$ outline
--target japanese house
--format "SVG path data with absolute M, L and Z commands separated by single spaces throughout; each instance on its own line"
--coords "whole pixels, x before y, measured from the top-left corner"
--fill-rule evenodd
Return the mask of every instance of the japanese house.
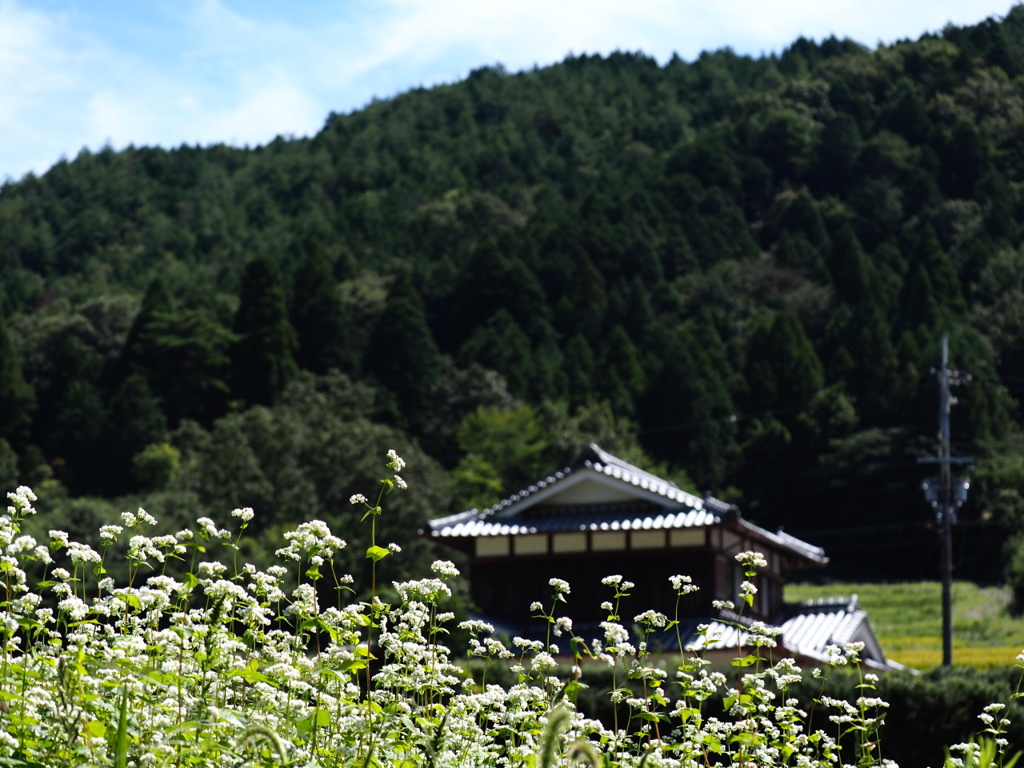
M 745 519 L 737 508 L 712 497 L 700 498 L 591 444 L 567 467 L 511 495 L 486 510 L 472 510 L 430 521 L 423 535 L 469 555 L 471 595 L 483 616 L 498 627 L 527 637 L 537 632 L 530 603 L 551 597 L 550 578 L 567 580 L 572 590 L 564 611 L 579 629 L 603 621 L 608 613 L 599 606 L 613 594 L 601 581 L 606 575 L 621 575 L 636 585 L 623 607 L 623 617 L 651 608 L 674 617 L 677 599 L 668 578 L 677 574 L 690 576 L 700 591 L 682 598 L 678 613 L 691 643 L 698 643 L 697 625 L 708 624 L 714 642 L 706 648 L 710 655 L 734 653 L 744 634 L 729 622 L 744 624 L 757 620 L 783 629 L 780 642 L 787 654 L 811 663 L 824 662 L 826 645 L 864 642 L 862 657 L 869 667 L 890 667 L 855 596 L 813 604 L 791 605 L 784 603 L 785 572 L 821 567 L 829 561 L 823 549 L 781 531 L 768 531 Z M 757 588 L 753 606 L 743 608 L 742 617 L 714 606 L 714 601 L 736 599 L 744 574 L 734 555 L 751 549 L 762 553 L 768 563 L 753 580 Z

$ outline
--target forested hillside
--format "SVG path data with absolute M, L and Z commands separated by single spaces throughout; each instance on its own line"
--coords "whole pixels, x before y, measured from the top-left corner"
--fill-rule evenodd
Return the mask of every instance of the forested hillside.
M 252 505 L 263 541 L 272 549 L 283 526 L 316 516 L 347 525 L 349 494 L 366 490 L 387 447 L 408 458 L 413 492 L 396 498 L 383 535 L 416 549 L 415 531 L 426 517 L 485 503 L 567 462 L 586 439 L 740 505 L 747 517 L 823 544 L 833 557 L 832 574 L 858 578 L 935 578 L 938 549 L 915 458 L 935 451 L 939 340 L 949 334 L 952 366 L 969 375 L 952 414 L 955 453 L 977 457 L 970 502 L 961 510 L 956 559 L 959 577 L 1000 580 L 1009 562 L 1024 572 L 1024 455 L 1018 406 L 1024 387 L 1024 7 L 1000 19 L 871 50 L 849 40 L 798 40 L 779 56 L 754 59 L 723 50 L 661 65 L 640 53 L 571 57 L 558 65 L 516 74 L 485 66 L 457 84 L 407 93 L 348 115 L 332 114 L 317 136 L 244 150 L 221 146 L 90 151 L 0 188 L 0 482 L 32 484 L 79 531 L 139 503 L 168 522 Z

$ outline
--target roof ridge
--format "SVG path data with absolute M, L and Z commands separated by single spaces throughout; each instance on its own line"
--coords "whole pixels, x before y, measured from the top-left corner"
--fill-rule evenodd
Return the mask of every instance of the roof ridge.
M 573 466 L 568 466 L 563 469 L 555 472 L 504 498 L 492 505 L 484 509 L 480 514 L 483 517 L 489 516 L 522 499 L 525 498 L 570 474 L 573 470 Z
M 515 492 L 486 508 L 480 513 L 481 517 L 489 517 L 530 496 L 540 490 L 580 469 L 587 467 L 601 471 L 601 467 L 615 468 L 634 475 L 641 480 L 661 486 L 668 491 L 663 493 L 655 492 L 674 501 L 681 501 L 691 508 L 700 508 L 705 500 L 680 488 L 673 482 L 642 469 L 602 449 L 595 443 L 591 442 L 586 445 L 572 463 L 562 469 Z
M 841 607 L 850 612 L 860 610 L 859 597 L 855 593 L 849 596 L 830 596 L 826 597 L 810 598 L 799 602 L 793 605 L 802 608 L 812 608 L 825 607 L 834 608 Z
M 681 490 L 675 483 L 634 465 L 602 449 L 595 443 L 589 443 L 580 454 L 570 467 L 574 469 L 583 464 L 588 460 L 607 465 L 612 465 L 657 482 L 677 490 Z

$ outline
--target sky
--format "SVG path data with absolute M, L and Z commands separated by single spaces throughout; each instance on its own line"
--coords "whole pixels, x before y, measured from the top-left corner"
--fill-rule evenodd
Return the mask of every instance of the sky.
M 413 88 L 457 81 L 479 66 L 501 63 L 510 72 L 559 62 L 569 54 L 608 54 L 614 51 L 641 51 L 664 63 L 675 53 L 690 62 L 702 51 L 725 47 L 754 56 L 780 52 L 800 35 L 819 40 L 834 34 L 872 47 L 941 30 L 947 23 L 970 24 L 1009 12 L 1010 0 L 0 0 L 0 179 L 20 179 L 29 171 L 40 175 L 61 158 L 73 159 L 83 148 L 227 144 L 254 147 L 276 137 L 314 136 L 331 112 L 346 113 Z

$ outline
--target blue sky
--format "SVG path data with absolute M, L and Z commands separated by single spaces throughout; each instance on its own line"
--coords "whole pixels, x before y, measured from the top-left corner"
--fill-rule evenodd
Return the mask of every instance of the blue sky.
M 1008 12 L 1010 0 L 554 0 L 113 0 L 0 0 L 0 179 L 43 172 L 61 157 L 73 158 L 83 147 L 200 144 L 257 145 L 279 136 L 307 136 L 318 132 L 330 111 L 346 112 L 412 88 L 459 80 L 479 65 L 501 63 L 511 71 L 558 62 L 570 53 L 606 54 L 616 50 L 642 50 L 663 62 L 676 53 L 690 61 L 702 51 L 726 46 L 753 55 L 779 51 L 800 35 L 820 39 L 834 33 L 872 46 L 939 30 L 947 23 L 966 24 Z

